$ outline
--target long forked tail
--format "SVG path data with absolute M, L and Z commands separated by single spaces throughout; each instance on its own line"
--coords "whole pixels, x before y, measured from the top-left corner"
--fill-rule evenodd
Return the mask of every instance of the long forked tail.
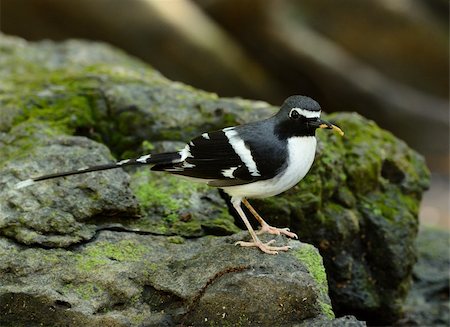
M 177 162 L 182 160 L 182 154 L 179 152 L 170 152 L 166 153 L 163 153 L 151 155 L 151 154 L 144 155 L 138 158 L 132 159 L 127 159 L 114 163 L 107 164 L 88 167 L 82 168 L 75 170 L 57 173 L 49 174 L 21 181 L 15 185 L 16 189 L 24 188 L 33 184 L 36 182 L 45 180 L 91 172 L 98 171 L 120 168 L 125 166 L 142 165 L 167 164 Z

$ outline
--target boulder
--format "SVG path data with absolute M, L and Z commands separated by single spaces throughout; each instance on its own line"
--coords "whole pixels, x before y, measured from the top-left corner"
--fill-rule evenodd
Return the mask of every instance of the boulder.
M 168 80 L 146 65 L 104 44 L 79 41 L 28 43 L 20 39 L 1 35 L 0 68 L 3 77 L 0 83 L 0 238 L 4 255 L 0 257 L 0 273 L 5 281 L 0 287 L 1 308 L 9 313 L 1 318 L 4 324 L 18 322 L 51 325 L 52 319 L 67 325 L 71 320 L 78 324 L 123 326 L 189 324 L 271 325 L 275 320 L 290 325 L 303 323 L 344 324 L 353 318 L 332 321 L 333 314 L 328 297 L 327 278 L 334 312 L 339 315 L 356 314 L 359 318 L 379 322 L 393 321 L 401 315 L 401 305 L 408 291 L 415 257 L 414 242 L 417 232 L 417 210 L 422 192 L 428 186 L 428 172 L 421 157 L 405 144 L 367 119 L 351 112 L 327 116 L 346 131 L 345 138 L 320 130 L 318 151 L 313 169 L 301 183 L 281 196 L 254 202 L 255 206 L 269 222 L 279 226 L 290 226 L 300 237 L 318 248 L 323 260 L 311 246 L 290 240 L 293 250 L 275 257 L 262 255 L 257 250 L 232 247 L 234 241 L 248 237 L 246 233 L 236 233 L 240 223 L 227 205 L 227 199 L 216 190 L 145 169 L 91 173 L 43 182 L 24 189 L 13 189 L 17 182 L 34 176 L 123 159 L 146 152 L 174 149 L 200 133 L 266 117 L 277 109 L 267 103 L 237 99 L 228 99 Z
M 333 306 L 338 315 L 351 313 L 372 322 L 380 324 L 391 323 L 402 316 L 402 304 L 410 287 L 412 270 L 416 260 L 415 240 L 418 228 L 418 212 L 422 191 L 428 186 L 429 176 L 422 158 L 393 136 L 357 114 L 339 113 L 328 117 L 347 132 L 344 138 L 323 134 L 319 134 L 320 144 L 315 164 L 304 180 L 295 187 L 285 193 L 281 200 L 274 198 L 259 202 L 254 205 L 270 213 L 269 217 L 284 217 L 299 235 L 301 240 L 314 244 L 321 252 L 328 275 Z
M 406 300 L 405 309 L 405 316 L 398 324 L 398 326 L 427 326 L 444 327 L 450 324 L 449 276 L 448 269 L 450 265 L 449 251 L 450 247 L 450 235 L 448 231 L 444 230 L 439 230 L 432 227 L 421 226 L 416 242 L 418 253 L 418 261 L 413 270 L 413 284 L 410 292 Z
M 66 249 L 33 247 L 22 246 L 6 238 L 0 238 L 2 284 L 0 288 L 0 324 L 22 324 L 28 326 L 162 326 L 186 325 L 201 326 L 239 325 L 244 326 L 272 326 L 276 324 L 291 326 L 301 321 L 318 320 L 327 325 L 334 316 L 327 293 L 327 281 L 319 253 L 313 246 L 296 241 L 292 242 L 293 250 L 287 254 L 270 256 L 254 251 L 244 251 L 232 244 L 243 237 L 244 232 L 227 237 L 206 237 L 189 240 L 106 230 L 98 232 L 95 239 Z

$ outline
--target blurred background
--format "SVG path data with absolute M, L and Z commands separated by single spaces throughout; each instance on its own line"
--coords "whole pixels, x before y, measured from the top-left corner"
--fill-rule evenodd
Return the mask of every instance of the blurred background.
M 341 111 L 356 111 L 377 122 L 424 155 L 432 172 L 432 186 L 425 196 L 421 211 L 421 219 L 425 224 L 449 229 L 449 0 L 340 0 L 337 5 L 335 0 L 49 0 L 0 0 L 0 29 L 3 33 L 22 37 L 28 40 L 61 40 L 76 38 L 107 42 L 148 63 L 167 77 L 227 97 L 240 97 L 262 100 L 278 105 L 288 96 L 294 94 L 308 95 L 319 101 L 326 112 Z

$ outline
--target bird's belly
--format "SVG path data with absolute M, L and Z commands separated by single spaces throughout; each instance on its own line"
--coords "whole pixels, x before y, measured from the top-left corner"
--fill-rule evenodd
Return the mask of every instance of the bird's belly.
M 243 185 L 224 187 L 223 190 L 233 197 L 263 198 L 273 196 L 281 193 L 296 185 L 308 172 L 314 160 L 316 145 L 316 138 L 313 136 L 309 137 L 296 137 L 288 140 L 288 154 L 289 152 L 287 166 L 283 172 L 273 178 Z

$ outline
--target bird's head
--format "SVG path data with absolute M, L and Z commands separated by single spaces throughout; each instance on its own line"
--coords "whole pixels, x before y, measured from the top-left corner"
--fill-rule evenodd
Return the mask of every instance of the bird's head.
M 284 138 L 295 136 L 311 136 L 315 135 L 315 131 L 317 128 L 326 129 L 334 129 L 342 135 L 344 134 L 340 128 L 320 118 L 321 112 L 321 107 L 316 101 L 308 97 L 299 95 L 294 95 L 286 99 L 278 112 L 274 117 L 276 120 L 275 127 L 275 131 L 279 137 Z

